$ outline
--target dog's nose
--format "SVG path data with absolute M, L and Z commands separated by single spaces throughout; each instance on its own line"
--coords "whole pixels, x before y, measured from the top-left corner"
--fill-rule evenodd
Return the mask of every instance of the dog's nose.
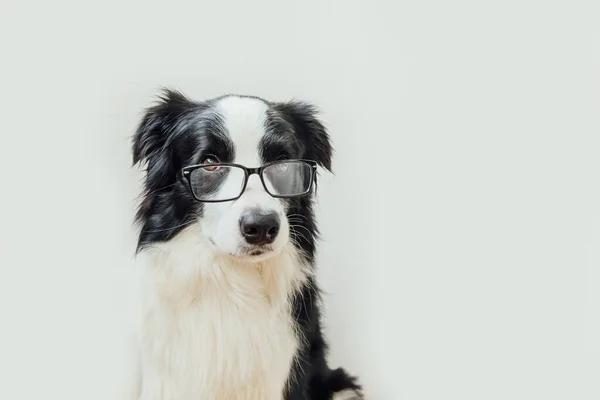
M 240 229 L 243 236 L 249 244 L 258 245 L 272 243 L 278 235 L 280 223 L 277 213 L 271 212 L 265 213 L 257 212 L 253 212 L 243 216 L 240 220 Z

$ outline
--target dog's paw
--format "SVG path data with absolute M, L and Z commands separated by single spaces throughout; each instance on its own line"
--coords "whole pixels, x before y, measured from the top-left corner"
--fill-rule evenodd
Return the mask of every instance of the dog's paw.
M 364 398 L 360 393 L 354 390 L 344 390 L 344 391 L 336 393 L 333 398 L 333 400 L 363 400 Z

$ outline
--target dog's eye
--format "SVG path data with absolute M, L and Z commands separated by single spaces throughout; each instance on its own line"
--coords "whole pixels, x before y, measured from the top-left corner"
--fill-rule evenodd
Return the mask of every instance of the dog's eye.
M 286 163 L 285 162 L 281 163 L 275 164 L 274 168 L 277 173 L 281 174 L 286 173 L 289 168 L 289 163 Z
M 206 165 L 214 164 L 219 163 L 219 161 L 216 157 L 212 156 L 209 156 L 203 160 L 201 164 Z M 203 170 L 211 172 L 217 170 L 221 167 L 217 166 L 206 166 L 208 167 L 204 167 Z

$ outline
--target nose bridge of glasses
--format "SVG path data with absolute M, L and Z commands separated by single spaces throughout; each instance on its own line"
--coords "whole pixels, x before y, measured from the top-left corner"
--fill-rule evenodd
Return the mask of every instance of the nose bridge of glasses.
M 247 179 L 248 179 L 245 189 L 245 192 L 253 191 L 257 191 L 264 190 L 258 171 L 258 169 L 249 169 L 248 175 Z
M 246 168 L 246 170 L 249 176 L 254 175 L 254 174 L 259 175 L 260 173 L 261 167 L 256 167 L 254 168 Z
M 254 208 L 264 210 L 276 210 L 279 206 L 277 200 L 270 195 L 265 189 L 261 180 L 258 174 L 253 174 L 248 176 L 247 184 L 238 201 L 244 207 L 249 209 Z

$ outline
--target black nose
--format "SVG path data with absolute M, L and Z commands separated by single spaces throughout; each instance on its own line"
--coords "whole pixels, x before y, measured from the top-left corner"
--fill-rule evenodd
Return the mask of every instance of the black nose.
M 243 236 L 249 244 L 258 245 L 272 243 L 278 235 L 280 223 L 278 215 L 273 212 L 264 213 L 258 212 L 253 212 L 243 216 L 240 220 L 240 229 Z

